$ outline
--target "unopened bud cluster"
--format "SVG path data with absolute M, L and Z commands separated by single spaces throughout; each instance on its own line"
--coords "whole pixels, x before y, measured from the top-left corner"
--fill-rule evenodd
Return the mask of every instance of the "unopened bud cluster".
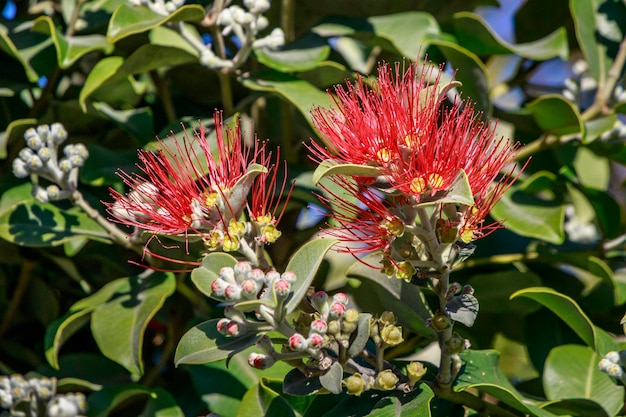
M 26 146 L 19 152 L 18 156 L 13 162 L 13 172 L 16 177 L 23 178 L 30 176 L 33 180 L 33 194 L 37 200 L 43 203 L 67 198 L 76 190 L 79 170 L 84 164 L 89 154 L 84 144 L 70 144 L 64 147 L 61 155 L 59 146 L 67 140 L 68 134 L 62 124 L 55 123 L 51 125 L 41 125 L 36 128 L 29 128 L 24 135 Z M 38 181 L 39 177 L 44 178 L 52 184 L 45 186 L 40 185 Z
M 86 413 L 87 405 L 85 396 L 81 393 L 56 394 L 57 383 L 55 378 L 44 377 L 27 379 L 18 373 L 8 376 L 0 376 L 0 410 L 9 410 L 10 415 L 45 415 L 49 417 L 79 417 Z
M 168 16 L 184 5 L 185 0 L 170 0 L 166 1 L 162 0 L 129 0 L 129 3 L 133 6 L 145 6 L 157 13 L 164 16 Z
M 626 365 L 626 349 L 618 352 L 614 351 L 608 352 L 600 361 L 598 365 L 599 370 L 607 374 L 611 377 L 620 380 L 624 383 L 626 383 L 626 373 L 624 368 Z
M 210 68 L 220 68 L 235 69 L 239 67 L 246 61 L 252 47 L 266 47 L 274 49 L 284 44 L 285 40 L 284 32 L 279 28 L 274 28 L 269 35 L 257 39 L 257 35 L 268 27 L 269 21 L 263 14 L 270 9 L 270 0 L 244 0 L 244 7 L 233 5 L 222 10 L 217 17 L 216 23 L 222 27 L 222 36 L 234 36 L 240 45 L 237 54 L 231 59 L 223 59 L 217 56 L 209 46 L 201 51 L 200 62 Z

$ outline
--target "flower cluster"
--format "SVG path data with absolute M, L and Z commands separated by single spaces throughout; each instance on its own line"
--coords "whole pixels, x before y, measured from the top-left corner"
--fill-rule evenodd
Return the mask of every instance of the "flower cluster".
M 0 376 L 0 409 L 10 410 L 11 415 L 44 415 L 54 417 L 62 416 L 67 417 L 78 417 L 85 414 L 87 407 L 86 397 L 81 393 L 56 394 L 56 379 L 45 377 L 25 379 L 21 374 L 14 374 L 9 376 Z
M 278 157 L 275 164 L 263 143 L 256 138 L 250 142 L 244 139 L 238 125 L 235 129 L 224 128 L 221 113 L 216 112 L 214 119 L 216 143 L 211 143 L 205 129 L 201 126 L 193 132 L 193 138 L 185 137 L 180 143 L 174 136 L 169 143 L 161 142 L 159 152 L 139 151 L 141 173 L 118 173 L 130 190 L 127 194 L 122 194 L 112 189 L 111 194 L 115 202 L 105 204 L 114 221 L 154 234 L 181 235 L 187 238 L 192 234 L 199 236 L 208 250 L 222 249 L 226 251 L 250 250 L 251 246 L 273 243 L 281 234 L 276 228 L 282 214 L 278 212 L 278 203 L 274 203 L 275 195 L 284 193 L 286 182 L 277 182 Z M 249 221 L 242 221 L 242 214 L 247 210 Z M 250 193 L 254 196 L 251 203 L 247 202 Z
M 23 178 L 30 176 L 33 180 L 33 194 L 37 200 L 43 203 L 50 201 L 55 201 L 67 198 L 76 190 L 78 181 L 78 171 L 84 164 L 89 154 L 84 144 L 68 144 L 63 149 L 63 156 L 59 159 L 59 146 L 67 140 L 68 134 L 63 125 L 58 122 L 51 125 L 41 125 L 36 128 L 28 128 L 23 136 L 27 146 L 19 152 L 18 158 L 13 160 L 13 172 L 16 177 Z M 46 187 L 39 184 L 39 177 L 43 178 L 50 183 Z
M 626 371 L 623 369 L 626 365 L 626 350 L 623 350 L 619 352 L 614 351 L 608 352 L 600 361 L 598 365 L 599 370 L 607 374 L 611 377 L 619 380 L 626 384 Z
M 444 84 L 441 79 L 442 67 L 436 68 L 424 62 L 423 67 L 413 63 L 407 66 L 383 64 L 379 66 L 377 80 L 371 83 L 358 77 L 357 82 L 335 87 L 334 104 L 332 108 L 317 107 L 313 112 L 313 120 L 322 137 L 323 143 L 311 142 L 312 158 L 326 168 L 331 164 L 335 166 L 331 179 L 344 190 L 341 194 L 324 187 L 323 203 L 332 210 L 335 226 L 327 231 L 345 243 L 344 249 L 356 254 L 379 250 L 386 254 L 397 272 L 399 262 L 418 260 L 423 261 L 432 260 L 432 254 L 423 254 L 441 243 L 470 242 L 482 237 L 499 227 L 499 223 L 485 224 L 484 220 L 494 205 L 516 178 L 513 167 L 504 175 L 499 174 L 513 158 L 518 145 L 496 136 L 494 125 L 482 120 L 471 102 L 455 97 L 451 103 L 447 99 L 448 93 L 456 84 Z M 426 219 L 418 208 L 435 207 Z M 435 230 L 437 243 L 431 240 L 430 229 Z

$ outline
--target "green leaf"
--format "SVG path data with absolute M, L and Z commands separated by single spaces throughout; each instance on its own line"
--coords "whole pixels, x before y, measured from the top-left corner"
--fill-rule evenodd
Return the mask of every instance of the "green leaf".
M 431 38 L 437 37 L 440 33 L 440 29 L 436 19 L 429 13 L 413 11 L 376 16 L 368 17 L 367 22 L 371 27 L 375 35 L 390 42 L 391 45 L 403 56 L 415 61 L 419 56 L 419 52 L 424 52 L 425 46 Z
M 520 44 L 511 44 L 501 38 L 487 23 L 483 18 L 474 13 L 468 12 L 460 12 L 453 15 L 453 23 L 456 37 L 462 46 L 479 55 L 512 54 L 535 60 L 545 60 L 550 58 L 559 57 L 566 61 L 569 53 L 567 34 L 565 28 L 560 28 L 545 37 L 532 42 Z
M 5 159 L 7 156 L 7 147 L 9 143 L 14 142 L 19 138 L 23 140 L 24 133 L 28 128 L 36 126 L 39 120 L 32 118 L 27 118 L 25 119 L 19 119 L 11 121 L 7 126 L 5 131 L 0 133 L 0 159 Z
M 288 314 L 292 312 L 296 309 L 308 290 L 326 253 L 337 241 L 336 239 L 322 238 L 310 241 L 300 247 L 291 258 L 285 270 L 295 273 L 296 280 L 291 287 L 292 296 L 286 304 L 285 307 Z
M 536 122 L 544 132 L 558 136 L 576 133 L 581 133 L 583 140 L 586 136 L 586 129 L 580 113 L 577 107 L 572 103 L 564 98 L 560 95 L 544 95 L 525 106 L 530 110 Z
M 587 133 L 582 142 L 585 145 L 590 143 L 594 141 L 600 137 L 604 133 L 609 131 L 613 129 L 617 120 L 617 115 L 612 113 L 611 115 L 599 117 L 589 121 L 585 121 L 585 129 Z
M 385 397 L 375 404 L 374 409 L 367 417 L 431 417 L 431 402 L 435 397 L 431 388 L 426 384 L 420 384 L 411 392 L 402 394 L 396 397 L 392 396 Z
M 263 91 L 278 95 L 283 99 L 293 104 L 313 127 L 310 112 L 314 106 L 318 106 L 329 101 L 329 96 L 308 82 L 288 74 L 272 70 L 267 71 L 261 71 L 252 75 L 239 77 L 239 81 L 246 87 L 254 91 Z
M 543 384 L 546 396 L 550 400 L 577 399 L 586 399 L 594 401 L 602 407 L 610 417 L 618 414 L 624 404 L 624 389 L 614 383 L 608 375 L 598 369 L 598 364 L 601 358 L 598 354 L 588 347 L 576 345 L 556 346 L 547 357 L 543 375 Z
M 376 167 L 356 164 L 345 164 L 335 160 L 328 159 L 323 161 L 318 165 L 313 174 L 313 180 L 314 184 L 318 184 L 323 178 L 332 175 L 361 176 L 368 177 L 376 177 L 380 175 L 380 169 Z
M 124 283 L 118 290 L 112 299 L 98 306 L 92 313 L 91 328 L 95 340 L 103 354 L 107 357 L 122 365 L 132 373 L 138 375 L 143 374 L 143 347 L 144 333 L 150 321 L 175 289 L 175 276 L 171 273 L 162 273 L 151 271 L 147 271 L 141 275 L 122 279 Z
M 107 387 L 89 396 L 88 401 L 89 417 L 104 417 L 109 416 L 112 411 L 121 404 L 137 397 L 146 397 L 147 400 L 146 405 L 142 412 L 138 417 L 146 417 L 150 416 L 159 417 L 184 417 L 183 411 L 179 408 L 174 399 L 168 392 L 160 388 L 151 389 L 138 385 L 124 384 L 126 385 L 115 385 Z
M 107 119 L 113 122 L 114 124 L 134 138 L 139 144 L 143 144 L 147 143 L 154 138 L 153 130 L 154 126 L 153 114 L 150 107 L 144 107 L 127 110 L 119 110 L 115 109 L 105 102 L 93 102 L 94 109 Z
M 116 175 L 116 171 L 119 170 L 129 173 L 137 171 L 137 150 L 127 150 L 111 149 L 95 144 L 93 144 L 88 147 L 90 157 L 86 160 L 84 165 L 80 172 L 80 178 L 81 182 L 94 186 L 100 186 L 120 184 L 122 180 Z
M 228 254 L 220 252 L 213 252 L 205 256 L 202 261 L 202 266 L 194 269 L 191 273 L 191 279 L 198 290 L 208 297 L 210 297 L 220 301 L 224 301 L 222 299 L 214 298 L 212 294 L 211 285 L 214 280 L 218 278 L 220 270 L 224 267 L 232 267 L 237 263 L 237 259 Z
M 462 92 L 474 102 L 477 110 L 487 114 L 491 114 L 492 107 L 489 95 L 489 88 L 488 69 L 474 53 L 452 42 L 444 40 L 432 40 L 431 43 L 436 46 L 457 71 L 454 78 L 463 84 Z
M 437 204 L 452 203 L 460 205 L 473 206 L 474 204 L 474 200 L 471 188 L 466 174 L 464 170 L 461 170 L 448 189 L 444 192 L 437 193 L 432 196 L 424 195 L 421 197 L 420 202 L 416 207 L 422 207 Z
M 330 53 L 330 48 L 323 38 L 313 33 L 309 33 L 303 37 L 296 40 L 277 49 L 273 49 L 265 47 L 259 48 L 253 48 L 254 55 L 258 61 L 267 66 L 278 71 L 285 72 L 295 72 L 311 70 L 315 68 L 323 61 L 327 59 Z
M 249 333 L 236 337 L 232 337 L 226 336 L 217 331 L 216 324 L 221 319 L 213 319 L 195 326 L 186 332 L 182 337 L 178 344 L 174 359 L 177 366 L 181 364 L 201 364 L 218 360 L 230 357 L 243 350 L 251 346 L 258 340 L 259 336 L 254 333 Z
M 542 171 L 535 174 L 523 183 L 509 189 L 492 210 L 491 214 L 495 219 L 503 222 L 505 227 L 522 236 L 539 239 L 556 244 L 561 244 L 565 238 L 564 226 L 565 206 L 555 200 L 551 201 L 544 198 L 536 197 L 528 191 L 536 192 L 551 187 L 555 180 L 554 174 Z M 540 188 L 537 191 L 529 186 Z
M 113 51 L 114 45 L 108 42 L 105 36 L 99 34 L 67 37 L 57 28 L 51 17 L 47 16 L 42 16 L 34 21 L 32 30 L 49 36 L 52 38 L 56 50 L 57 60 L 59 67 L 65 69 L 73 65 L 78 59 L 91 52 L 98 51 L 102 51 L 106 54 L 110 54 Z
M 609 192 L 599 190 L 589 187 L 582 187 L 582 190 L 593 208 L 599 225 L 606 238 L 612 239 L 617 237 L 623 233 L 623 228 L 620 221 L 622 210 L 621 206 Z
M 287 394 L 294 395 L 305 396 L 314 394 L 321 390 L 322 386 L 318 376 L 309 377 L 305 376 L 303 372 L 299 369 L 295 368 L 285 375 L 283 383 L 283 392 Z
M 624 18 L 624 8 L 622 4 L 606 0 L 570 0 L 570 9 L 574 24 L 578 43 L 589 66 L 589 71 L 599 85 L 605 85 L 609 69 L 611 68 L 616 51 L 615 45 L 622 41 L 624 34 L 623 24 L 619 24 Z
M 48 36 L 30 31 L 30 25 L 23 25 L 9 29 L 0 23 L 0 49 L 10 56 L 16 59 L 23 67 L 27 78 L 30 83 L 36 83 L 40 76 L 53 68 L 38 68 L 35 64 L 42 54 L 48 47 L 52 48 L 53 40 Z
M 523 397 L 513 386 L 502 372 L 498 365 L 499 357 L 499 353 L 491 350 L 478 351 L 472 350 L 466 350 L 460 354 L 463 364 L 463 366 L 453 386 L 453 391 L 458 392 L 465 391 L 473 388 L 492 396 L 518 411 L 538 417 L 552 417 L 552 414 L 536 406 L 529 400 Z
M 372 315 L 368 313 L 360 313 L 358 317 L 357 328 L 355 332 L 349 346 L 348 351 L 349 356 L 354 357 L 358 356 L 365 348 L 370 336 L 370 322 Z
M 95 221 L 77 207 L 73 207 L 67 210 L 62 210 L 51 204 L 42 204 L 38 202 L 30 195 L 31 183 L 9 189 L 5 192 L 0 200 L 0 237 L 8 241 L 21 246 L 36 247 L 43 247 L 58 246 L 77 238 L 87 238 L 105 243 L 110 243 L 108 235 Z
M 578 399 L 567 399 L 554 401 L 542 404 L 544 409 L 558 415 L 583 415 L 587 417 L 611 417 L 602 407 L 600 404 L 590 400 L 577 398 Z
M 258 385 L 250 389 L 244 396 L 237 415 L 239 417 L 255 416 L 262 417 L 295 417 L 296 415 L 294 411 L 287 401 L 281 397 L 279 393 L 272 389 L 269 385 L 269 380 L 263 377 Z
M 146 7 L 133 7 L 122 3 L 115 11 L 110 19 L 107 31 L 107 38 L 109 42 L 114 43 L 128 36 L 144 32 L 169 22 L 191 21 L 201 21 L 205 16 L 205 12 L 203 7 L 199 5 L 184 5 L 172 13 L 166 16 L 161 15 L 153 11 Z
M 98 306 L 107 302 L 124 284 L 123 280 L 116 280 L 107 284 L 95 293 L 74 303 L 70 308 L 67 314 L 53 322 L 47 327 L 44 339 L 45 356 L 49 364 L 55 369 L 59 369 L 58 355 L 62 345 L 88 321 L 90 313 Z
M 617 342 L 606 332 L 593 324 L 577 303 L 573 299 L 550 288 L 536 287 L 518 291 L 511 295 L 511 299 L 518 297 L 525 297 L 534 300 L 549 309 L 565 322 L 587 345 L 593 348 L 601 354 L 605 354 L 610 351 L 619 350 Z
M 466 282 L 473 287 L 480 301 L 480 306 L 481 312 L 485 313 L 502 314 L 510 311 L 518 313 L 527 314 L 535 311 L 539 309 L 535 304 L 526 300 L 519 299 L 504 303 L 515 291 L 530 287 L 540 286 L 542 282 L 539 276 L 531 272 L 522 272 L 515 270 L 503 271 L 474 275 Z
M 446 304 L 445 308 L 452 320 L 462 323 L 467 327 L 472 327 L 478 314 L 479 308 L 478 300 L 472 295 L 468 294 L 463 294 L 454 297 Z
M 319 380 L 322 386 L 330 392 L 334 394 L 340 394 L 342 390 L 343 370 L 342 366 L 338 362 L 334 362 L 331 366 L 327 371 L 327 372 L 320 376 Z
M 178 48 L 165 46 L 147 44 L 141 46 L 125 59 L 118 57 L 105 58 L 98 63 L 90 73 L 87 78 L 79 96 L 79 102 L 84 111 L 86 111 L 86 100 L 100 88 L 107 83 L 115 82 L 136 74 L 145 73 L 165 66 L 169 67 L 197 61 L 195 57 L 187 52 Z

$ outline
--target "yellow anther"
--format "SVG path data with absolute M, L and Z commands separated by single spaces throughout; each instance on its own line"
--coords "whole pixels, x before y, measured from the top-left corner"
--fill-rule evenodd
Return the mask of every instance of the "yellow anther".
M 282 234 L 274 225 L 270 224 L 268 225 L 263 227 L 261 231 L 262 240 L 268 243 L 274 243 Z
M 238 236 L 234 235 L 228 235 L 228 234 L 224 236 L 222 244 L 223 250 L 227 252 L 235 251 L 239 249 L 240 245 L 240 241 Z
M 428 178 L 428 184 L 431 188 L 436 189 L 441 188 L 443 185 L 444 181 L 442 176 L 436 173 L 431 173 Z
M 420 177 L 416 177 L 411 181 L 410 188 L 411 192 L 416 193 L 414 194 L 419 194 L 423 193 L 426 189 L 426 183 L 424 179 Z

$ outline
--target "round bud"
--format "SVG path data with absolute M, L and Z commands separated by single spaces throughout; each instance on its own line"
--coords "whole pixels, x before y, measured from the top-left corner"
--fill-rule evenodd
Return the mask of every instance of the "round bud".
M 66 158 L 62 158 L 58 163 L 59 169 L 63 172 L 67 173 L 70 172 L 73 167 L 73 166 L 70 160 Z
M 315 319 L 317 320 L 312 321 L 310 327 L 311 331 L 322 335 L 326 333 L 328 329 L 328 325 L 325 320 L 319 319 Z
M 274 289 L 277 297 L 281 298 L 283 299 L 287 297 L 290 293 L 291 286 L 289 282 L 283 279 L 280 279 L 274 282 Z
M 329 314 L 329 318 L 333 319 L 337 319 L 342 317 L 344 314 L 346 310 L 346 308 L 345 304 L 338 302 L 334 302 L 330 305 Z
M 291 284 L 293 284 L 296 280 L 296 275 L 294 272 L 290 271 L 285 271 L 281 276 L 282 279 L 285 280 Z
M 241 284 L 241 288 L 243 297 L 247 299 L 251 299 L 256 298 L 258 292 L 260 288 L 256 281 L 252 279 L 245 279 Z
M 398 326 L 390 324 L 386 324 L 382 329 L 380 333 L 381 338 L 387 346 L 396 346 L 403 342 L 404 340 L 402 336 L 402 328 Z
M 308 342 L 306 338 L 302 335 L 298 333 L 293 334 L 288 340 L 288 345 L 291 350 L 300 352 L 305 351 L 308 347 Z
M 311 333 L 308 338 L 307 342 L 310 348 L 317 349 L 321 348 L 324 344 L 324 340 L 323 336 L 317 333 Z
M 336 302 L 343 303 L 341 304 L 347 305 L 348 301 L 349 301 L 348 297 L 345 293 L 341 292 L 334 294 L 332 298 L 333 301 Z
M 259 285 L 263 283 L 265 279 L 265 275 L 261 269 L 256 268 L 247 273 L 247 279 L 251 279 L 255 281 Z
M 79 411 L 77 405 L 68 399 L 63 396 L 58 396 L 48 403 L 47 412 L 47 416 L 52 417 L 74 417 L 78 416 Z
M 367 387 L 364 378 L 358 373 L 356 373 L 344 379 L 343 382 L 347 389 L 347 394 L 351 395 L 360 396 L 364 391 Z
M 50 134 L 50 126 L 46 124 L 38 126 L 36 130 L 38 135 L 41 139 L 41 140 L 45 142 L 48 138 Z
M 391 370 L 387 369 L 387 370 L 380 371 L 376 377 L 376 382 L 375 384 L 378 389 L 385 390 L 392 390 L 396 388 L 396 384 L 398 383 L 399 379 Z
M 241 262 L 237 262 L 233 268 L 236 277 L 239 278 L 239 276 L 245 277 L 252 269 L 252 267 L 250 263 L 245 261 L 239 261 Z
M 272 366 L 276 362 L 274 358 L 271 356 L 254 352 L 251 352 L 248 358 L 248 362 L 250 366 L 256 369 L 266 369 Z
M 61 192 L 60 188 L 56 185 L 53 184 L 46 187 L 46 191 L 48 195 L 49 200 L 53 201 L 59 199 L 60 192 Z
M 437 311 L 433 317 L 431 321 L 431 326 L 437 331 L 442 331 L 452 326 L 451 321 L 449 317 L 445 314 L 440 312 L 441 311 Z
M 237 285 L 229 285 L 225 288 L 224 293 L 224 295 L 226 299 L 232 301 L 236 301 L 240 299 L 241 297 L 241 289 L 242 288 Z
M 17 158 L 13 160 L 12 166 L 13 174 L 18 178 L 24 178 L 28 177 L 29 173 L 28 167 L 27 164 L 21 159 Z
M 43 166 L 43 162 L 39 156 L 34 154 L 33 154 L 27 163 L 30 170 L 35 171 L 40 170 Z
M 53 143 L 59 144 L 64 142 L 67 138 L 68 137 L 68 133 L 64 127 L 61 123 L 53 123 L 50 127 L 50 136 Z

